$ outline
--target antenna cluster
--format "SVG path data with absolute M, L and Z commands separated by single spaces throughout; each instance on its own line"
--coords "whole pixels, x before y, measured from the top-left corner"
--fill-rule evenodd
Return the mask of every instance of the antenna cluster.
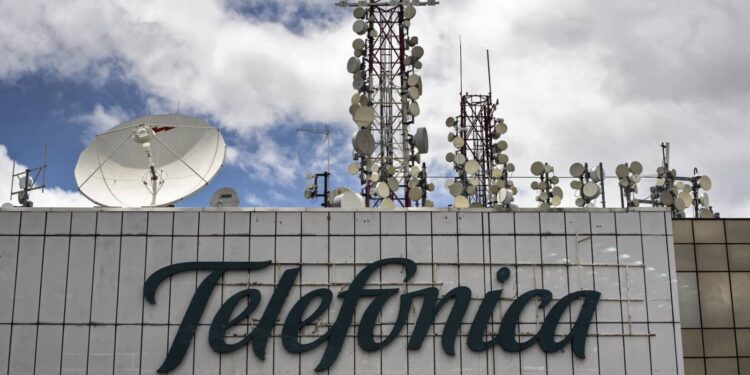
M 569 184 L 576 192 L 576 198 L 575 203 L 577 207 L 595 207 L 595 200 L 601 196 L 602 198 L 602 206 L 606 207 L 604 179 L 604 170 L 601 162 L 593 169 L 589 169 L 589 163 L 573 163 L 570 168 L 570 174 L 575 179 Z
M 352 29 L 359 37 L 352 42 L 353 56 L 347 61 L 347 70 L 352 76 L 352 86 L 356 92 L 352 95 L 349 111 L 358 129 L 352 140 L 354 162 L 348 166 L 348 173 L 359 176 L 366 207 L 392 207 L 433 206 L 432 202 L 427 199 L 427 192 L 434 190 L 434 185 L 427 183 L 426 164 L 421 162 L 421 155 L 428 153 L 429 145 L 426 128 L 419 128 L 412 134 L 409 130 L 421 112 L 418 100 L 423 93 L 422 77 L 416 72 L 423 67 L 421 60 L 426 52 L 419 44 L 419 38 L 409 34 L 411 23 L 417 13 L 417 6 L 438 4 L 434 1 L 342 1 L 336 4 L 342 7 L 352 7 L 355 20 Z
M 547 208 L 561 206 L 563 195 L 563 190 L 558 186 L 559 182 L 559 177 L 554 175 L 554 167 L 546 162 L 536 161 L 531 166 L 531 173 L 539 178 L 539 181 L 532 181 L 531 188 L 539 191 L 536 197 L 536 200 L 540 208 Z
M 686 217 L 685 211 L 692 207 L 695 218 L 712 218 L 716 216 L 710 204 L 710 200 L 707 192 L 712 189 L 712 182 L 709 176 L 699 174 L 697 168 L 694 168 L 692 177 L 679 176 L 675 169 L 670 169 L 669 160 L 670 144 L 665 142 L 662 146 L 662 165 L 657 168 L 655 185 L 651 187 L 649 199 L 638 200 L 642 203 L 648 203 L 654 206 L 669 207 L 672 212 L 673 217 L 680 218 Z

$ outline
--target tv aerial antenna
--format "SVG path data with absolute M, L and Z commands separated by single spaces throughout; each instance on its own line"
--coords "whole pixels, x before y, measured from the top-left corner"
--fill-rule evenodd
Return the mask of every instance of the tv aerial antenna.
M 41 190 L 43 194 L 46 184 L 47 152 L 47 144 L 44 147 L 44 160 L 41 166 L 29 169 L 16 173 L 16 159 L 13 160 L 10 196 L 11 201 L 15 195 L 20 205 L 24 207 L 33 207 L 33 203 L 30 199 L 30 192 L 36 190 Z M 41 184 L 36 183 L 41 179 Z
M 223 166 L 226 150 L 226 145 L 218 129 L 197 118 L 176 114 L 163 115 L 150 115 L 122 123 L 107 131 L 98 135 L 81 154 L 75 169 L 75 176 L 80 192 L 91 201 L 104 207 L 155 207 L 172 205 L 208 185 Z
M 341 7 L 353 8 L 354 23 L 351 28 L 359 37 L 352 42 L 353 55 L 346 64 L 347 71 L 352 75 L 352 85 L 355 92 L 351 98 L 349 111 L 358 128 L 352 140 L 354 162 L 348 167 L 348 172 L 359 177 L 362 195 L 367 207 L 409 207 L 418 205 L 429 206 L 433 203 L 425 198 L 430 185 L 426 181 L 426 165 L 422 163 L 421 156 L 428 151 L 427 130 L 417 129 L 416 134 L 410 131 L 421 111 L 418 100 L 423 94 L 422 78 L 417 72 L 421 67 L 425 49 L 419 45 L 419 38 L 410 34 L 410 28 L 419 6 L 436 6 L 438 1 L 384 0 L 351 1 L 345 0 L 335 4 Z

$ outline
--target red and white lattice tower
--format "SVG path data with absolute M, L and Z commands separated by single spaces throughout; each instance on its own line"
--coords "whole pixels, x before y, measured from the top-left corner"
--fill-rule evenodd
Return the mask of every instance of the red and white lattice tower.
M 421 110 L 417 101 L 422 94 L 422 79 L 416 72 L 421 68 L 424 49 L 418 45 L 418 38 L 409 34 L 410 25 L 415 15 L 417 6 L 438 4 L 433 1 L 424 3 L 416 1 L 340 1 L 337 6 L 354 8 L 354 32 L 360 36 L 353 42 L 354 55 L 347 64 L 347 69 L 353 76 L 353 87 L 356 91 L 351 100 L 350 112 L 359 129 L 353 140 L 355 162 L 349 166 L 349 173 L 359 175 L 366 207 L 401 207 L 430 206 L 431 202 L 426 199 L 427 191 L 434 189 L 433 184 L 428 184 L 425 165 L 421 163 L 421 155 L 428 151 L 427 133 L 423 127 L 413 133 L 409 132 Z

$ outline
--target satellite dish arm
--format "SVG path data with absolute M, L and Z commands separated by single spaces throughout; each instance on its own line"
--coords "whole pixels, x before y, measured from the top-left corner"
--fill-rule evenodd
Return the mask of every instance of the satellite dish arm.
M 100 171 L 104 164 L 109 161 L 114 154 L 122 147 L 125 142 L 129 140 L 132 135 L 131 131 L 131 135 L 127 137 L 125 137 L 121 143 L 105 158 L 103 162 L 99 163 L 99 164 L 95 170 L 78 186 L 79 190 L 80 190 L 82 186 L 83 186 L 99 171 Z
M 157 140 L 160 143 L 177 159 L 182 163 L 189 169 L 197 176 L 207 185 L 209 182 L 199 173 L 194 169 L 186 162 L 165 143 L 159 139 L 159 137 L 155 134 L 153 134 L 153 139 Z

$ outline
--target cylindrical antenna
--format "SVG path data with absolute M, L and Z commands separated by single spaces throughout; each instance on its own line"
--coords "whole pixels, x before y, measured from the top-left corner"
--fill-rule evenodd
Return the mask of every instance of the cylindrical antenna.
M 460 35 L 459 38 L 459 45 L 460 65 L 460 95 L 463 95 L 463 68 L 462 47 L 462 39 Z
M 487 64 L 488 77 L 489 87 L 489 94 L 491 98 L 492 90 L 492 85 L 491 74 L 490 63 L 489 50 L 486 50 Z

